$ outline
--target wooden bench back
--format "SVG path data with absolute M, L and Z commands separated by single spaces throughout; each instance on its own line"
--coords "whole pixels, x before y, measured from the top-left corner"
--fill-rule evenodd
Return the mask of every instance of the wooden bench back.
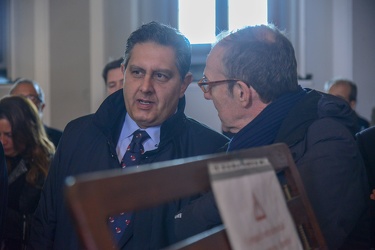
M 286 182 L 282 184 L 287 203 L 303 245 L 305 249 L 325 249 L 326 245 L 313 211 L 307 198 L 297 169 L 286 145 L 282 143 L 239 151 L 227 154 L 219 154 L 189 158 L 145 165 L 137 169 L 127 171 L 113 170 L 87 174 L 79 176 L 67 178 L 65 192 L 67 201 L 75 221 L 77 229 L 84 246 L 89 249 L 110 249 L 114 245 L 107 223 L 108 214 L 116 214 L 122 211 L 134 211 L 159 205 L 175 199 L 186 197 L 210 190 L 210 181 L 207 166 L 208 162 L 218 162 L 241 158 L 254 158 L 267 157 L 277 172 L 284 172 Z M 230 249 L 229 243 L 224 226 L 219 226 L 168 247 L 168 249 Z

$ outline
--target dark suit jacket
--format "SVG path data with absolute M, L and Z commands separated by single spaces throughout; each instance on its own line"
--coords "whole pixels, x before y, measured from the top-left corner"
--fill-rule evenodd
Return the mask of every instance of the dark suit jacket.
M 358 132 L 359 132 L 366 129 L 370 127 L 370 123 L 364 118 L 360 116 L 356 113 L 358 126 Z
M 59 142 L 62 135 L 62 131 L 58 130 L 54 128 L 49 127 L 45 125 L 44 126 L 45 130 L 47 135 L 49 139 L 55 146 L 56 149 L 57 147 L 57 146 Z
M 7 171 L 5 157 L 3 147 L 1 142 L 0 145 L 0 243 L 4 234 L 5 217 L 7 205 L 7 194 L 8 188 Z
M 65 177 L 87 173 L 120 168 L 116 150 L 117 141 L 119 137 L 126 114 L 122 92 L 116 92 L 106 99 L 95 114 L 79 118 L 69 123 L 65 129 L 52 163 L 47 179 L 44 185 L 40 201 L 34 217 L 34 223 L 31 228 L 31 237 L 30 241 L 31 249 L 39 250 L 43 249 L 68 250 L 82 249 L 68 209 L 65 205 L 64 194 Z M 213 153 L 217 152 L 229 139 L 192 119 L 186 117 L 183 111 L 185 106 L 184 98 L 181 98 L 177 112 L 161 125 L 159 148 L 145 152 L 142 156 L 140 165 Z M 131 249 L 159 249 L 167 246 L 175 242 L 174 233 L 174 216 L 184 203 L 177 201 L 153 208 L 134 212 L 132 221 L 129 226 L 125 229 L 123 238 L 119 242 L 120 248 Z
M 375 188 L 375 126 L 368 128 L 356 134 L 357 139 L 357 143 L 362 155 L 364 162 L 366 166 L 369 183 L 369 185 L 370 191 Z
M 357 139 L 357 143 L 363 158 L 366 168 L 368 177 L 369 187 L 369 195 L 374 188 L 375 190 L 375 125 L 362 131 L 356 134 Z M 372 239 L 371 238 L 373 248 L 375 245 L 375 201 L 370 199 L 371 228 L 372 231 L 371 235 Z

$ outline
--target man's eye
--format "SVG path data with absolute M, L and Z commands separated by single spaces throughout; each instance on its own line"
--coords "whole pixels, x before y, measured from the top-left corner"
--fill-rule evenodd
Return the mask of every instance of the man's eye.
M 205 83 L 209 82 L 207 78 L 203 78 L 201 82 L 204 83 Z
M 143 76 L 142 72 L 138 70 L 134 70 L 131 72 L 133 77 L 139 78 Z
M 169 77 L 165 74 L 158 72 L 154 74 L 154 79 L 156 79 L 156 80 L 164 82 L 169 80 Z

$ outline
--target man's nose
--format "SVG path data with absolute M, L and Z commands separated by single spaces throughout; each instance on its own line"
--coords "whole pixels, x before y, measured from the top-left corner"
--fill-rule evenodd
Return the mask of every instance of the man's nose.
M 152 91 L 153 87 L 153 80 L 152 76 L 145 76 L 141 84 L 140 89 L 143 92 L 148 92 Z
M 211 91 L 209 90 L 208 92 L 204 92 L 204 98 L 207 100 L 211 100 L 212 99 L 211 96 Z

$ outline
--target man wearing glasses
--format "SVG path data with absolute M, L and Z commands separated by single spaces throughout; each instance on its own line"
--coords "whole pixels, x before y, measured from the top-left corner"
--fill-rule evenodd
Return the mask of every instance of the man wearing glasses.
M 35 105 L 38 111 L 41 120 L 43 116 L 43 111 L 45 107 L 44 92 L 36 81 L 28 80 L 30 79 L 20 78 L 14 82 L 13 86 L 10 90 L 9 95 L 15 95 L 22 96 L 31 100 Z M 50 141 L 57 147 L 57 146 L 62 135 L 62 131 L 48 126 L 44 124 L 45 130 Z
M 229 143 L 227 152 L 282 142 L 288 145 L 294 158 L 309 198 L 329 249 L 369 249 L 368 204 L 369 196 L 365 169 L 352 134 L 355 127 L 355 115 L 346 102 L 340 99 L 314 90 L 304 89 L 297 83 L 297 64 L 292 44 L 282 33 L 272 26 L 261 25 L 248 27 L 225 35 L 215 44 L 207 58 L 204 76 L 198 83 L 204 93 L 206 100 L 212 100 L 223 126 L 235 135 Z M 220 224 L 221 220 L 211 192 L 180 211 L 176 217 L 176 230 L 179 235 L 191 235 Z

